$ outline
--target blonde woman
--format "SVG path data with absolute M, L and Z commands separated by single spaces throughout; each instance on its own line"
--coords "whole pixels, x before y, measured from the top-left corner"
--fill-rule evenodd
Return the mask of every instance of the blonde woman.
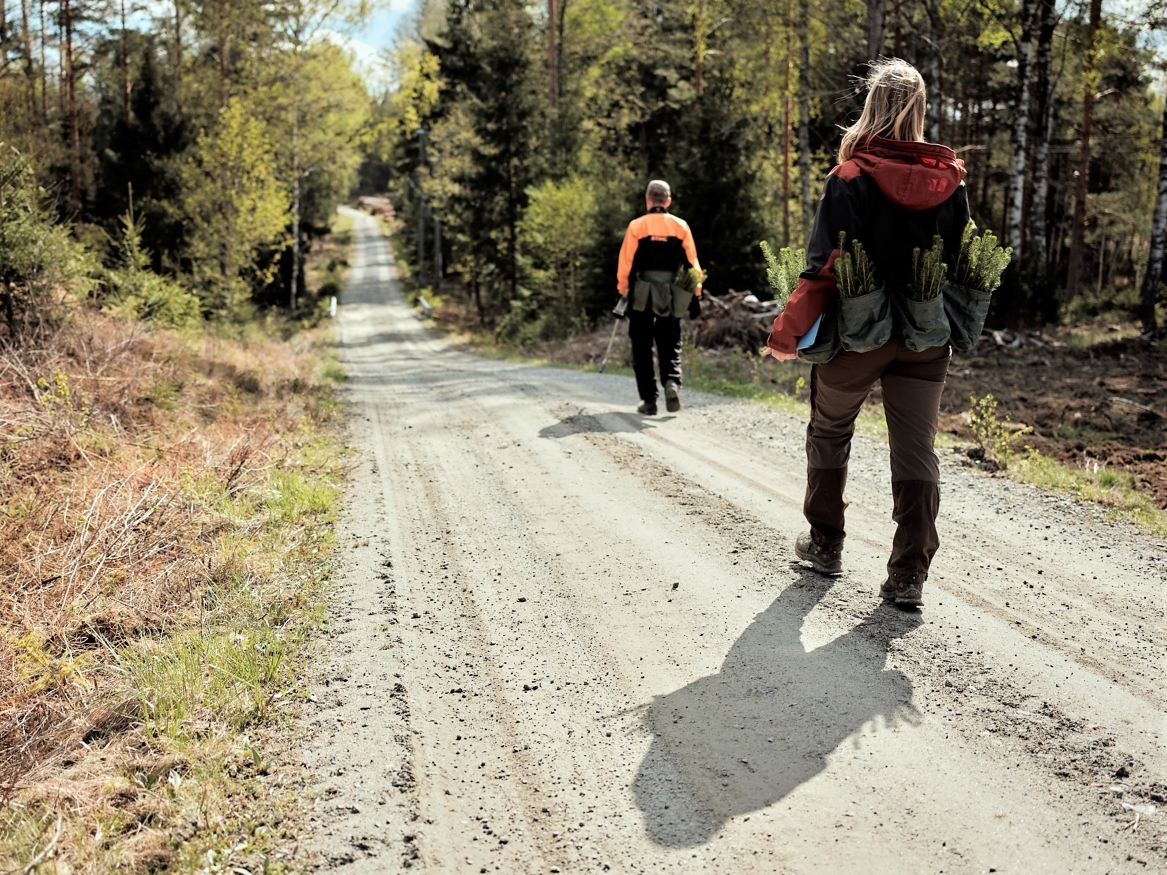
M 913 249 L 929 250 L 937 234 L 943 239 L 947 264 L 952 262 L 969 215 L 964 166 L 949 147 L 924 142 L 927 95 L 922 77 L 912 65 L 894 58 L 872 64 L 864 109 L 858 121 L 844 132 L 836 165 L 828 176 L 807 247 L 807 266 L 786 308 L 774 322 L 767 350 L 778 359 L 806 358 L 814 362 L 811 380 L 811 414 L 807 432 L 808 480 L 803 510 L 811 530 L 797 539 L 795 554 L 822 574 L 841 575 L 847 466 L 856 416 L 875 383 L 881 384 L 890 442 L 895 534 L 881 597 L 904 607 L 922 606 L 922 588 L 938 545 L 939 465 L 933 447 L 942 392 L 951 353 L 948 343 L 915 351 L 904 344 L 895 304 L 912 279 Z M 883 309 L 887 327 L 877 348 L 848 346 L 839 336 L 835 318 L 838 294 L 833 269 L 842 232 L 850 250 L 856 240 L 870 257 L 879 283 L 893 306 Z M 799 353 L 799 340 L 808 334 L 820 316 L 824 316 L 812 348 Z

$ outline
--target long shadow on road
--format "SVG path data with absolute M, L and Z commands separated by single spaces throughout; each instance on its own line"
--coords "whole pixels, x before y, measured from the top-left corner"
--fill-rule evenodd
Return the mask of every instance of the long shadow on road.
M 827 756 L 864 725 L 882 716 L 886 726 L 915 719 L 911 683 L 903 673 L 885 668 L 889 643 L 921 624 L 919 612 L 907 613 L 881 605 L 848 633 L 808 653 L 801 642 L 802 621 L 831 587 L 830 581 L 808 571 L 752 622 L 731 649 L 719 672 L 657 699 L 649 706 L 645 720 L 654 738 L 632 787 L 638 807 L 644 812 L 648 836 L 661 847 L 694 847 L 711 839 L 728 819 L 769 807 L 824 770 Z

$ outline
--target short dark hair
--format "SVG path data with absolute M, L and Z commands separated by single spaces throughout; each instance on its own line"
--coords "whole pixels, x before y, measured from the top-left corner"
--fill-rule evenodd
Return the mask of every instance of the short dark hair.
M 653 203 L 662 205 L 671 199 L 671 189 L 667 182 L 658 179 L 649 182 L 645 193 L 646 199 Z

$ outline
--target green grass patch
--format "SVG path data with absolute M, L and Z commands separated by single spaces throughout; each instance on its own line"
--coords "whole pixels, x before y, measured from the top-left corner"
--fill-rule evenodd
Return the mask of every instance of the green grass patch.
M 1117 518 L 1127 520 L 1143 530 L 1159 537 L 1167 537 L 1167 513 L 1156 506 L 1149 496 L 1139 490 L 1137 478 L 1129 473 L 1104 470 L 1095 471 L 1073 468 L 1059 461 L 1031 450 L 1027 453 L 1014 456 L 1009 460 L 1008 473 L 1017 479 L 1050 491 L 1068 495 L 1078 500 L 1096 503 L 1108 508 Z

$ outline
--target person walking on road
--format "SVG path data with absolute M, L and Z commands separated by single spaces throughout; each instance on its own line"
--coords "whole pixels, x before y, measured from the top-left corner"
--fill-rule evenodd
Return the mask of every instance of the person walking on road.
M 804 512 L 811 530 L 796 540 L 795 555 L 823 574 L 841 575 L 847 469 L 856 416 L 876 381 L 881 384 L 890 445 L 895 532 L 881 597 L 902 606 L 920 606 L 930 564 L 939 546 L 936 524 L 939 505 L 939 463 L 934 448 L 940 401 L 951 355 L 946 322 L 941 345 L 915 350 L 905 344 L 902 312 L 914 274 L 913 254 L 931 249 L 937 236 L 942 238 L 946 264 L 953 264 L 969 217 L 964 165 L 949 147 L 924 142 L 927 99 L 925 84 L 915 67 L 893 58 L 873 63 L 862 117 L 844 132 L 836 165 L 827 177 L 807 247 L 807 264 L 785 309 L 775 321 L 766 347 L 778 359 L 801 357 L 814 363 L 811 376 L 811 410 L 806 443 L 808 465 Z M 867 322 L 882 320 L 887 326 L 881 346 L 868 326 L 845 325 L 839 295 L 833 265 L 843 255 L 842 244 L 857 261 L 865 252 L 890 306 L 872 310 Z M 866 351 L 857 351 L 839 338 L 840 324 L 848 335 L 869 336 Z M 821 315 L 816 338 L 800 354 L 799 339 L 809 336 Z
M 618 268 L 618 291 L 623 299 L 616 313 L 627 311 L 634 369 L 641 403 L 637 412 L 647 415 L 656 415 L 658 394 L 653 361 L 653 346 L 655 341 L 667 411 L 676 413 L 680 410 L 681 364 L 682 344 L 680 318 L 686 311 L 693 318 L 700 313 L 699 297 L 703 291 L 699 282 L 692 291 L 675 283 L 680 268 L 701 270 L 692 234 L 687 222 L 667 212 L 672 202 L 670 186 L 662 180 L 653 180 L 647 186 L 645 198 L 647 212 L 629 223 L 620 252 Z

